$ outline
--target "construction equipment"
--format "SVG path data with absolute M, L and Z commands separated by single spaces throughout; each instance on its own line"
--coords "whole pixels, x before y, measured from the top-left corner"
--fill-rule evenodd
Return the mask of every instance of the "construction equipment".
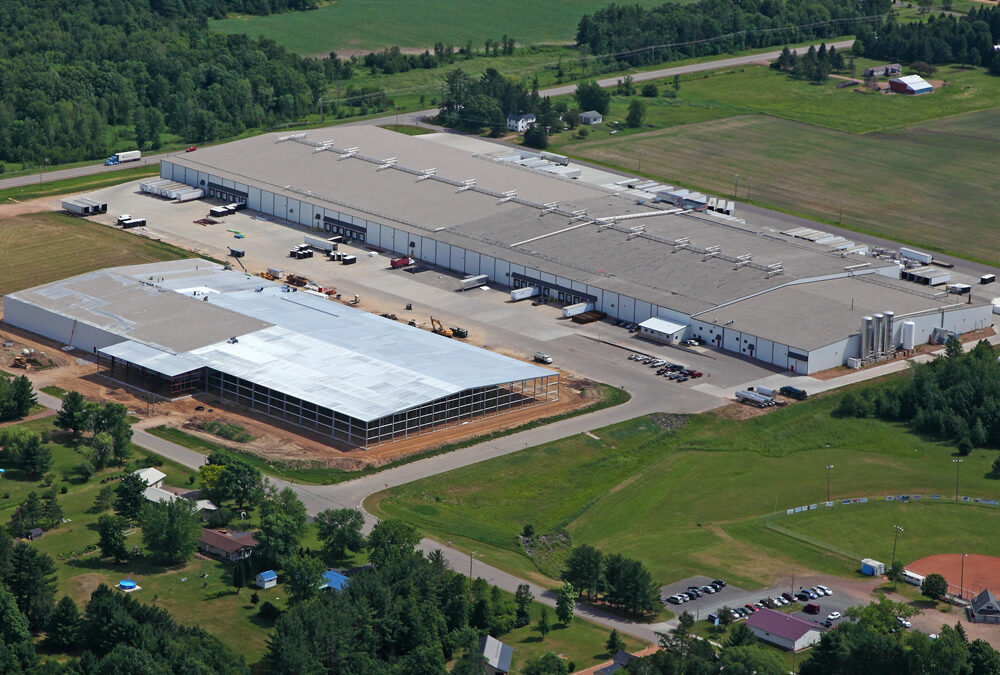
M 450 329 L 454 337 L 459 338 L 468 338 L 468 330 L 464 328 L 456 326 L 451 326 Z
M 430 319 L 432 327 L 432 331 L 437 334 L 447 337 L 453 337 L 453 332 L 450 328 L 445 328 L 441 322 L 434 317 L 432 315 Z
M 289 273 L 285 279 L 288 284 L 299 287 L 304 287 L 309 281 L 308 279 L 302 276 L 295 274 Z

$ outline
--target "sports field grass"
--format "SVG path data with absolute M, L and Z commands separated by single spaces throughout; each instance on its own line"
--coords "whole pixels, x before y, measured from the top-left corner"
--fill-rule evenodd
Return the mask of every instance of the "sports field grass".
M 528 522 L 540 533 L 566 529 L 575 544 L 588 543 L 608 552 L 618 552 L 643 560 L 657 582 L 666 583 L 695 574 L 724 577 L 745 584 L 762 584 L 795 567 L 849 575 L 857 564 L 852 558 L 767 528 L 761 516 L 826 499 L 825 465 L 833 464 L 832 497 L 839 498 L 902 493 L 947 493 L 954 485 L 951 447 L 910 434 L 905 428 L 876 420 L 836 419 L 830 415 L 840 397 L 835 394 L 739 423 L 710 413 L 693 417 L 683 430 L 663 431 L 649 418 L 642 418 L 594 432 L 600 440 L 577 436 L 396 488 L 372 497 L 366 504 L 383 515 L 403 518 L 435 537 L 484 554 L 491 563 L 543 583 L 557 571 L 539 568 L 521 550 L 516 536 Z M 939 504 L 910 511 L 913 518 L 948 521 L 937 537 L 913 538 L 907 553 L 917 557 L 937 552 L 966 527 L 988 530 L 1000 523 L 1000 511 Z M 980 496 L 1000 495 L 1000 484 L 984 477 L 994 458 L 993 452 L 977 450 L 963 463 L 963 493 Z M 851 550 L 864 549 L 864 541 L 879 541 L 874 554 L 886 556 L 881 545 L 888 540 L 881 517 L 851 524 L 857 532 L 842 545 Z M 847 508 L 816 516 L 855 518 Z M 785 526 L 799 527 L 792 516 L 776 521 Z
M 453 0 L 337 0 L 316 10 L 261 16 L 242 16 L 209 22 L 210 30 L 225 33 L 242 33 L 269 38 L 295 52 L 307 55 L 325 54 L 331 51 L 358 50 L 371 51 L 391 47 L 430 49 L 438 42 L 464 47 L 467 40 L 472 40 L 474 49 L 482 50 L 486 39 L 500 40 L 504 34 L 514 37 L 519 45 L 572 42 L 575 38 L 578 22 L 584 14 L 606 6 L 605 0 L 552 0 L 543 3 L 521 0 L 498 3 L 476 3 Z M 637 4 L 648 6 L 660 4 L 655 0 L 638 0 Z
M 0 295 L 105 267 L 196 257 L 194 254 L 174 246 L 86 220 L 57 213 L 33 213 L 2 219 L 0 226 Z

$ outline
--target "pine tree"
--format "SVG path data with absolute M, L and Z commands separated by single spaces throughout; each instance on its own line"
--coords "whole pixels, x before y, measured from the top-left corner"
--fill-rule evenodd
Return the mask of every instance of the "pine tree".
M 568 582 L 564 582 L 557 595 L 556 612 L 557 617 L 562 624 L 567 625 L 572 622 L 576 596 L 578 596 L 573 586 Z
M 1000 457 L 996 457 L 998 458 L 993 462 L 991 470 L 989 476 L 995 479 L 1000 479 Z
M 60 429 L 68 430 L 72 432 L 73 439 L 75 444 L 79 443 L 83 431 L 89 424 L 90 412 L 86 404 L 86 400 L 81 393 L 73 391 L 65 394 L 62 400 L 62 406 L 57 415 L 56 424 Z
M 624 650 L 625 646 L 624 642 L 620 635 L 616 629 L 612 629 L 608 639 L 605 644 L 606 650 L 608 654 L 613 656 L 615 654 L 619 651 Z
M 547 614 L 547 608 L 543 606 L 537 626 L 538 631 L 544 639 L 551 629 Z
M 236 563 L 233 569 L 233 585 L 239 593 L 246 582 L 246 571 L 242 561 Z
M 517 589 L 515 595 L 516 610 L 515 627 L 522 627 L 530 624 L 530 604 L 534 598 L 531 592 L 528 584 L 520 584 Z M 996 461 L 1000 466 L 1000 458 Z
M 58 603 L 49 618 L 47 642 L 60 651 L 70 651 L 76 646 L 81 626 L 81 617 L 75 602 L 68 596 L 64 595 Z
M 42 505 L 42 517 L 48 522 L 50 527 L 53 527 L 61 522 L 63 518 L 63 512 L 57 500 L 58 495 L 55 486 L 45 493 Z

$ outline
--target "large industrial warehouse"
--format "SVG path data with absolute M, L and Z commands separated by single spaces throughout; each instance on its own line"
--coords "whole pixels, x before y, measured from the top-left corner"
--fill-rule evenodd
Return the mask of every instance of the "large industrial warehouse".
M 104 269 L 4 296 L 4 320 L 12 325 L 97 355 L 100 368 L 110 378 L 171 398 L 204 392 L 315 432 L 348 446 L 364 448 L 462 423 L 472 417 L 491 415 L 559 399 L 559 376 L 555 372 L 484 350 L 282 285 L 233 271 L 201 259 Z
M 208 196 L 241 203 L 286 225 L 340 234 L 359 245 L 409 256 L 427 264 L 470 275 L 486 275 L 493 284 L 505 287 L 537 286 L 542 295 L 564 302 L 590 302 L 613 318 L 639 322 L 656 317 L 681 327 L 677 338 L 702 337 L 707 344 L 804 375 L 847 363 L 851 358 L 879 359 L 899 347 L 925 342 L 936 331 L 964 333 L 992 324 L 991 306 L 900 280 L 897 264 L 838 250 L 731 218 L 701 212 L 530 169 L 430 141 L 368 126 L 330 128 L 289 135 L 270 134 L 170 157 L 161 162 L 161 177 L 207 190 Z M 862 354 L 861 331 L 867 317 L 887 313 L 896 315 L 881 349 Z

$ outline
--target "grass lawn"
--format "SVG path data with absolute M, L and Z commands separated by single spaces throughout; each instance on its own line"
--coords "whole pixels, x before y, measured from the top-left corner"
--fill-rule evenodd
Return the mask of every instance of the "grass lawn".
M 604 649 L 610 630 L 577 618 L 567 626 L 559 623 L 553 608 L 547 607 L 547 614 L 552 630 L 543 638 L 536 628 L 542 607 L 537 601 L 530 608 L 531 623 L 527 626 L 516 629 L 505 635 L 498 637 L 501 641 L 512 646 L 514 650 L 511 673 L 520 673 L 526 661 L 541 656 L 550 651 L 562 656 L 575 665 L 574 671 L 597 665 L 610 659 Z M 629 636 L 621 634 L 626 644 L 626 651 L 633 653 L 649 645 Z
M 313 11 L 284 13 L 267 16 L 242 16 L 209 22 L 210 30 L 225 33 L 246 33 L 252 36 L 266 36 L 292 51 L 307 55 L 324 55 L 331 51 L 356 50 L 374 51 L 391 46 L 430 49 L 437 41 L 463 47 L 471 39 L 474 49 L 481 50 L 487 37 L 499 40 L 505 34 L 514 37 L 520 45 L 544 43 L 568 43 L 574 40 L 578 23 L 582 16 L 606 5 L 603 0 L 553 0 L 544 4 L 524 1 L 501 3 L 472 3 L 450 0 L 339 0 Z M 656 0 L 640 0 L 638 4 L 656 6 Z
M 868 522 L 846 507 L 806 517 L 824 518 L 824 523 L 848 517 L 857 535 L 822 537 L 829 545 L 823 548 L 768 527 L 762 516 L 826 499 L 825 465 L 833 463 L 832 496 L 838 498 L 904 493 L 947 493 L 953 486 L 952 447 L 911 434 L 902 426 L 874 420 L 836 419 L 830 415 L 840 397 L 833 394 L 742 422 L 720 419 L 714 412 L 692 417 L 682 431 L 663 431 L 649 418 L 640 418 L 595 432 L 600 440 L 576 436 L 379 493 L 365 504 L 381 515 L 403 518 L 426 533 L 468 551 L 477 550 L 495 565 L 551 586 L 561 563 L 557 555 L 533 561 L 522 552 L 517 536 L 527 522 L 543 533 L 566 530 L 576 545 L 586 543 L 643 560 L 658 583 L 667 583 L 694 574 L 720 576 L 751 588 L 799 566 L 849 576 L 857 562 L 834 547 L 885 558 L 884 544 L 891 545 L 891 529 L 875 518 Z M 977 528 L 986 533 L 1000 523 L 1000 510 L 942 505 L 910 505 L 909 516 L 941 530 L 938 536 L 909 538 L 905 555 L 915 557 L 951 550 L 948 534 Z M 977 449 L 963 464 L 963 494 L 989 496 L 1000 493 L 1000 485 L 986 478 L 994 453 Z M 802 521 L 792 517 L 775 520 L 780 526 L 799 528 Z M 813 522 L 804 529 L 815 533 L 819 526 Z
M 48 386 L 44 387 L 40 390 L 50 395 L 59 398 L 61 398 L 68 392 L 60 387 L 53 385 Z
M 98 189 L 131 181 L 144 177 L 158 174 L 158 163 L 154 165 L 112 171 L 56 181 L 39 183 L 0 190 L 0 202 L 5 203 L 12 201 L 19 201 Z M 67 168 L 73 164 L 57 168 Z
M 6 272 L 0 276 L 0 295 L 105 267 L 195 257 L 195 254 L 166 243 L 139 236 L 83 219 L 56 213 L 31 213 L 4 219 L 0 226 L 0 268 Z

